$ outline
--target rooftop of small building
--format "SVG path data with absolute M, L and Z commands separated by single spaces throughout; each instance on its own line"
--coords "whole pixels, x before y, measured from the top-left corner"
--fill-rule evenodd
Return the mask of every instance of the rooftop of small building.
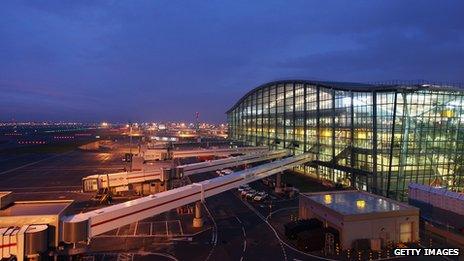
M 361 191 L 352 190 L 348 191 L 333 191 L 313 193 L 304 193 L 303 196 L 309 199 L 342 215 L 354 215 L 361 214 L 380 213 L 415 209 L 414 207 L 377 195 Z
M 0 211 L 0 217 L 21 216 L 51 215 L 58 215 L 71 205 L 72 200 L 55 200 L 51 201 L 21 201 L 15 202 L 9 205 L 5 208 Z
M 3 196 L 9 195 L 13 192 L 10 191 L 0 191 L 0 197 L 5 197 Z

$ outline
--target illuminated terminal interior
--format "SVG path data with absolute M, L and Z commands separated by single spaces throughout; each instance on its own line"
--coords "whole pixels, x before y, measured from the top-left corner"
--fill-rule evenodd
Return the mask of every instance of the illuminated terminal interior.
M 297 169 L 307 175 L 334 183 L 338 183 L 400 200 L 405 200 L 408 184 L 412 182 L 445 187 L 451 190 L 463 192 L 463 168 L 464 132 L 463 89 L 451 86 L 428 84 L 396 84 L 384 85 L 296 80 L 284 80 L 261 85 L 249 92 L 228 111 L 229 135 L 231 139 L 244 142 L 250 145 L 264 145 L 276 149 L 291 149 L 294 154 L 311 153 L 315 154 L 315 160 L 306 166 L 302 166 Z

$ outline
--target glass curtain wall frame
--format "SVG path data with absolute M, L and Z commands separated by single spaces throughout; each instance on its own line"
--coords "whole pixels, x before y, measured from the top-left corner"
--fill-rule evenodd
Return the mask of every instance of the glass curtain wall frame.
M 363 190 L 402 200 L 406 199 L 407 186 L 411 182 L 440 185 L 455 191 L 463 192 L 464 184 L 463 178 L 464 132 L 461 126 L 464 120 L 463 99 L 463 91 L 415 89 L 405 86 L 385 91 L 367 91 L 343 90 L 317 83 L 294 81 L 284 81 L 267 85 L 250 94 L 228 113 L 229 133 L 231 139 L 243 140 L 249 145 L 266 145 L 273 149 L 290 149 L 294 154 L 307 153 L 314 153 L 316 159 L 311 165 L 300 168 L 310 175 L 333 182 L 341 182 Z

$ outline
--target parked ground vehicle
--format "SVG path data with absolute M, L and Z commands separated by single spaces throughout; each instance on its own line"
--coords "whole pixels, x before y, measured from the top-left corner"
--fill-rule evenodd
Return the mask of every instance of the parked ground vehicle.
M 221 171 L 223 172 L 222 173 L 226 175 L 233 173 L 234 172 L 230 169 L 225 169 Z
M 227 175 L 233 173 L 233 171 L 229 169 L 225 169 L 223 170 L 217 170 L 216 173 L 217 175 L 222 176 Z
M 256 196 L 258 192 L 255 190 L 251 190 L 246 194 L 246 198 L 248 199 L 252 199 Z
M 256 194 L 253 198 L 254 201 L 260 202 L 264 200 L 268 197 L 268 194 L 267 193 L 263 191 L 264 192 L 260 192 Z
M 245 189 L 241 192 L 241 196 L 243 197 L 247 197 L 245 196 L 251 192 L 256 192 L 254 189 L 250 188 L 246 189 Z
M 246 185 L 240 186 L 238 189 L 239 192 L 243 192 L 242 191 L 251 189 L 249 185 L 247 183 Z

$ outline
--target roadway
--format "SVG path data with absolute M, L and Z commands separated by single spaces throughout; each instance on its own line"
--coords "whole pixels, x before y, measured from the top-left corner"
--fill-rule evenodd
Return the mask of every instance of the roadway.
M 265 222 L 265 216 L 268 211 L 268 204 L 251 204 L 240 198 L 234 189 L 206 199 L 206 204 L 216 224 L 217 242 L 215 246 L 210 251 L 210 255 L 208 260 L 317 260 L 294 250 L 285 245 L 277 236 L 274 230 Z M 279 203 L 273 203 L 273 210 L 286 207 L 297 204 L 297 200 L 278 200 Z M 213 173 L 201 174 L 190 177 L 193 182 L 196 182 L 215 177 Z M 265 206 L 259 211 L 254 208 L 261 205 Z M 259 186 L 259 181 L 252 185 Z

